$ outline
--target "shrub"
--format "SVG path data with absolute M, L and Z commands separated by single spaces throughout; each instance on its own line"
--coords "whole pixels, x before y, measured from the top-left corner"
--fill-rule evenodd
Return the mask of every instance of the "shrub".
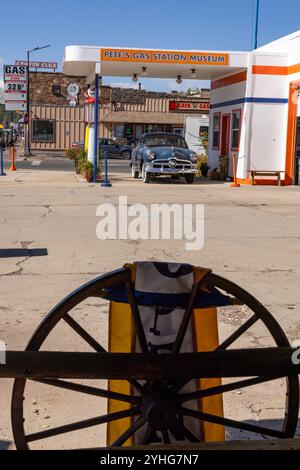
M 202 154 L 203 155 L 198 156 L 197 161 L 197 175 L 200 176 L 206 177 L 208 173 L 209 168 L 208 163 L 208 158 L 206 155 Z
M 82 167 L 82 171 L 81 172 L 88 182 L 94 181 L 93 180 L 94 170 L 94 166 L 92 162 L 88 160 L 87 160 L 83 163 Z M 101 170 L 98 165 L 97 172 L 97 176 L 100 176 L 101 172 Z
M 82 172 L 84 163 L 87 161 L 87 153 L 83 147 L 78 146 L 78 147 L 68 149 L 65 153 L 66 157 L 74 161 L 75 169 L 77 174 L 79 174 Z

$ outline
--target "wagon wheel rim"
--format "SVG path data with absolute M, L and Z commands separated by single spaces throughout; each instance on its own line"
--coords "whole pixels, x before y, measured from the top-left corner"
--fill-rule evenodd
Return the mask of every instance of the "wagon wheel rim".
M 189 416 L 200 421 L 213 423 L 278 438 L 284 438 L 293 437 L 297 428 L 299 400 L 299 383 L 297 375 L 286 376 L 286 405 L 285 416 L 281 431 L 254 425 L 208 414 L 186 408 L 185 404 L 192 399 L 219 394 L 283 377 L 264 378 L 260 377 L 248 379 L 193 393 L 191 399 L 191 394 L 179 393 L 187 381 L 172 384 L 169 388 L 178 394 L 177 402 L 176 415 L 168 429 L 162 430 L 162 439 L 164 444 L 170 443 L 170 436 L 179 436 L 191 442 L 199 442 L 198 438 L 191 433 L 184 425 L 182 418 Z M 105 352 L 104 348 L 79 325 L 68 313 L 75 306 L 90 297 L 101 297 L 100 290 L 121 282 L 125 284 L 137 334 L 141 350 L 149 353 L 145 335 L 135 298 L 129 270 L 124 268 L 96 278 L 73 292 L 52 309 L 38 327 L 28 344 L 25 350 L 38 351 L 45 340 L 56 325 L 63 319 L 96 351 Z M 268 310 L 249 293 L 234 283 L 212 273 L 208 273 L 203 280 L 209 286 L 217 287 L 241 301 L 252 311 L 253 315 L 227 338 L 217 349 L 225 349 L 232 344 L 259 320 L 263 322 L 277 346 L 282 347 L 289 346 L 288 339 L 278 323 Z M 112 444 L 121 446 L 142 427 L 147 424 L 147 428 L 143 440 L 143 445 L 150 442 L 153 431 L 141 409 L 141 398 L 134 395 L 121 396 L 107 391 L 106 398 L 110 398 L 131 403 L 134 407 L 122 412 L 109 414 L 74 423 L 54 429 L 58 434 L 109 422 L 118 419 L 133 416 L 138 417 L 129 428 Z M 17 449 L 29 449 L 28 443 L 37 440 L 54 435 L 51 430 L 34 433 L 30 435 L 25 435 L 24 416 L 24 393 L 27 379 L 15 379 L 13 388 L 11 413 L 12 417 L 12 426 L 14 438 Z M 194 285 L 187 308 L 174 345 L 173 351 L 179 353 L 193 309 L 193 303 L 200 285 Z M 95 395 L 98 391 L 99 396 L 105 397 L 105 391 L 97 388 L 62 381 L 38 380 L 38 382 Z M 135 380 L 130 383 L 141 395 L 144 391 L 143 386 Z M 75 390 L 78 386 L 81 390 Z

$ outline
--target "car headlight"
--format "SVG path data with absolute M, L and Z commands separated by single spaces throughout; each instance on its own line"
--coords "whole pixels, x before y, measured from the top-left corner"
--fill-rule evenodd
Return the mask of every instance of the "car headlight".
M 195 152 L 191 151 L 190 154 L 190 158 L 192 162 L 196 162 L 197 158 L 197 154 Z
M 147 150 L 146 153 L 148 159 L 150 160 L 154 160 L 156 156 L 155 152 L 151 151 L 152 150 Z

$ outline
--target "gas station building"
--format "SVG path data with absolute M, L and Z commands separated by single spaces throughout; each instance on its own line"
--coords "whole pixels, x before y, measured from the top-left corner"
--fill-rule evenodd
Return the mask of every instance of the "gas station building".
M 231 156 L 234 151 L 236 158 L 236 171 L 238 182 L 245 184 L 251 183 L 251 176 L 256 178 L 256 184 L 275 184 L 274 175 L 280 176 L 281 183 L 286 185 L 299 184 L 300 140 L 300 30 L 251 52 L 229 51 L 164 50 L 120 48 L 97 46 L 66 46 L 64 55 L 63 72 L 68 75 L 77 76 L 85 76 L 87 84 L 98 83 L 98 78 L 106 76 L 164 78 L 184 80 L 192 78 L 211 81 L 211 99 L 209 149 L 209 167 L 213 168 L 218 166 L 220 156 Z M 229 172 L 232 176 L 232 158 Z

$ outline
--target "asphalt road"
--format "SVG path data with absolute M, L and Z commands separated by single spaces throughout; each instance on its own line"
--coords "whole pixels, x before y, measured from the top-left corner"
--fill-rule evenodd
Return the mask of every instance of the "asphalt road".
M 16 157 L 15 164 L 16 168 L 21 170 L 26 169 L 34 170 L 35 169 L 41 170 L 64 171 L 74 171 L 74 166 L 73 162 L 63 157 L 49 157 L 34 156 L 24 160 L 24 157 Z M 108 165 L 109 173 L 114 173 L 114 172 L 127 174 L 131 173 L 130 172 L 129 160 L 113 159 L 108 159 Z M 9 156 L 5 154 L 4 161 L 4 169 L 9 169 L 10 163 Z

